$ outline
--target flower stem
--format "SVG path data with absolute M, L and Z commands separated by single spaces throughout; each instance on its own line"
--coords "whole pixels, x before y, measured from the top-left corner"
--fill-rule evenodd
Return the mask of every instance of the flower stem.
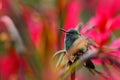
M 71 80 L 75 80 L 75 69 L 71 74 Z

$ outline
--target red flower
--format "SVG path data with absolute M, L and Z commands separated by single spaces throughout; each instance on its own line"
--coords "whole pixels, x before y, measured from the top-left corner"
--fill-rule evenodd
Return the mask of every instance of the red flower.
M 92 38 L 100 45 L 98 46 L 102 46 L 109 41 L 111 34 L 112 31 L 117 29 L 120 28 L 120 23 L 119 25 L 120 21 L 120 16 L 119 18 L 120 14 L 119 16 L 118 11 L 120 11 L 120 1 L 118 0 L 108 0 L 104 1 L 106 0 L 103 0 L 99 1 L 99 4 L 96 11 L 96 15 L 95 17 L 91 17 L 93 18 L 89 21 L 87 26 L 95 26 L 95 30 L 92 30 L 88 32 L 88 37 L 89 35 L 91 39 Z
M 100 0 L 96 9 L 96 15 L 90 19 L 86 26 L 82 31 L 83 31 L 83 35 L 84 34 L 86 35 L 84 32 L 85 29 L 87 29 L 87 27 L 92 26 L 93 26 L 95 27 L 91 30 L 87 32 L 87 35 L 90 39 L 92 39 L 98 44 L 100 51 L 103 47 L 107 46 L 106 45 L 110 40 L 112 36 L 111 37 L 111 33 L 115 30 L 120 29 L 120 14 L 117 13 L 120 11 L 120 1 L 118 0 Z M 119 57 L 120 50 L 116 49 L 119 48 L 120 48 L 119 44 L 120 42 L 119 38 L 118 40 L 116 40 L 109 46 L 106 47 L 112 50 L 114 50 L 114 51 L 104 52 L 105 53 L 109 55 L 111 55 Z M 95 59 L 95 61 L 94 59 L 95 63 L 99 64 L 101 63 L 101 59 Z
M 0 63 L 1 72 L 2 76 L 6 79 L 8 79 L 13 75 L 18 73 L 20 66 L 20 60 L 16 53 L 14 49 L 11 49 L 8 53 L 8 54 L 2 57 Z

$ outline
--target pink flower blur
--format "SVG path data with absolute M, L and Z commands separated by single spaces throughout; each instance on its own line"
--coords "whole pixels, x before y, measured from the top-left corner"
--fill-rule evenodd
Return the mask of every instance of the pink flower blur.
M 68 4 L 66 16 L 65 21 L 64 28 L 67 30 L 71 28 L 73 28 L 78 24 L 80 23 L 80 17 L 79 19 L 80 14 L 79 14 L 81 10 L 81 5 L 79 0 L 73 0 L 72 2 L 71 0 L 69 4 Z
M 39 18 L 41 17 L 37 16 L 37 14 L 35 12 L 31 13 L 29 8 L 24 7 L 23 9 L 22 7 L 23 13 L 23 15 L 25 19 L 26 23 L 28 27 L 28 29 L 32 38 L 32 39 L 36 46 L 38 45 L 39 39 L 40 36 L 39 36 L 42 31 L 42 25 Z

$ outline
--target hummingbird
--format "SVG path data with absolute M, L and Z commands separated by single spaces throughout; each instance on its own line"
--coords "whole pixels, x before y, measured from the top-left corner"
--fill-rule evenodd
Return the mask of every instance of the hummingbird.
M 78 30 L 74 29 L 71 29 L 67 31 L 61 28 L 60 29 L 60 30 L 66 33 L 64 41 L 66 51 L 68 52 L 70 49 L 74 44 L 76 40 L 80 39 L 80 42 L 81 46 L 78 51 L 72 54 L 73 58 L 74 56 L 74 61 L 73 62 L 69 60 L 68 63 L 68 65 L 71 65 L 75 62 L 84 54 L 88 51 L 89 45 L 88 41 L 85 37 L 80 34 Z M 91 60 L 89 59 L 85 61 L 85 65 L 84 66 L 89 69 L 95 69 L 95 67 Z M 69 55 L 69 54 L 70 53 L 66 54 Z

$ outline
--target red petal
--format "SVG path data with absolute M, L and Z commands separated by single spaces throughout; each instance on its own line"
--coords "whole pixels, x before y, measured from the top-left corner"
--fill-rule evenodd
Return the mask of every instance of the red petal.
M 112 20 L 112 25 L 111 23 L 110 29 L 113 30 L 120 29 L 120 15 L 118 16 Z
M 109 53 L 110 54 L 115 56 L 119 58 L 118 59 L 120 58 L 120 50 L 118 50 L 117 49 L 120 49 L 120 38 L 116 39 L 110 46 L 110 48 L 115 49 L 116 49 L 116 50 L 116 51 Z
M 119 3 L 120 5 L 120 0 L 100 0 L 99 5 L 98 3 L 97 14 L 100 15 L 104 15 L 108 17 L 112 17 L 116 15 L 116 13 L 120 10 L 120 6 Z
M 110 16 L 110 10 L 112 2 L 112 0 L 100 0 L 100 1 L 97 8 L 97 15 L 101 15 Z
M 116 39 L 110 46 L 110 48 L 115 48 L 113 49 L 120 48 L 120 38 Z
M 101 64 L 101 60 L 99 59 L 93 59 L 92 62 L 98 65 L 100 65 Z
M 19 69 L 19 59 L 13 56 L 4 56 L 2 59 L 0 64 L 1 68 L 1 72 L 4 77 L 9 77 L 11 75 L 16 73 Z
M 97 42 L 99 46 L 101 46 L 105 45 L 108 41 L 110 37 L 110 31 L 102 33 L 98 32 L 94 30 L 93 30 L 89 32 L 88 35 L 89 37 L 96 41 L 96 44 Z

